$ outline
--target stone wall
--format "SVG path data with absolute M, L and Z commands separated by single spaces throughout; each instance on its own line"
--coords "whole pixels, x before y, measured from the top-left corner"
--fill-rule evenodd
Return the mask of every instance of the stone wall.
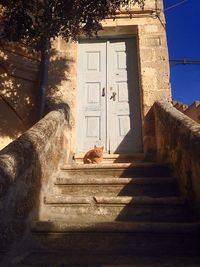
M 169 162 L 171 166 L 179 180 L 180 187 L 183 194 L 188 197 L 191 202 L 193 207 L 197 206 L 199 215 L 200 215 L 200 125 L 179 111 L 170 104 L 166 103 L 157 102 L 154 107 L 155 113 L 155 123 L 157 146 L 157 157 L 158 161 L 163 162 Z
M 58 168 L 60 162 L 67 160 L 67 151 L 63 151 L 63 147 L 67 147 L 68 138 L 67 133 L 69 117 L 69 109 L 67 105 L 61 105 L 47 115 L 39 122 L 26 132 L 19 138 L 0 151 L 0 197 L 1 201 L 0 212 L 0 252 L 7 249 L 13 242 L 21 238 L 28 228 L 29 219 L 33 218 L 37 219 L 39 217 L 40 195 L 47 186 L 52 175 Z

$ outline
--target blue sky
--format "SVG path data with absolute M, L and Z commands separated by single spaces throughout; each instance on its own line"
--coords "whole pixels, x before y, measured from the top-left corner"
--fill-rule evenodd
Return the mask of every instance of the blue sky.
M 167 35 L 168 41 L 169 55 L 170 59 L 179 59 L 200 60 L 200 0 L 189 0 L 184 3 L 165 12 L 166 19 L 167 23 Z M 198 65 L 181 65 L 171 66 L 171 81 L 173 100 L 180 101 L 186 104 L 190 104 L 196 100 L 200 100 L 200 64 Z M 164 0 L 165 8 L 169 7 L 177 3 L 182 2 L 182 0 Z

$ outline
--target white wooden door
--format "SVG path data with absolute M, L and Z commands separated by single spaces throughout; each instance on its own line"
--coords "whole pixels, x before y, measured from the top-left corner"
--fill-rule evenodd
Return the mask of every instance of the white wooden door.
M 78 124 L 77 145 L 78 151 L 86 151 L 94 147 L 94 145 L 101 146 L 105 146 L 106 134 L 106 115 L 106 99 L 104 95 L 102 98 L 102 91 L 105 95 L 106 83 L 106 42 L 93 42 L 87 43 L 83 42 L 79 43 L 78 58 L 78 97 L 77 101 L 78 105 Z
M 104 146 L 106 152 L 111 153 L 133 153 L 142 151 L 142 137 L 141 128 L 140 105 L 137 64 L 137 56 L 135 39 L 123 39 L 119 40 L 114 40 L 79 42 L 78 59 L 78 97 L 77 101 L 78 105 L 78 118 L 77 141 L 77 151 L 86 151 L 95 145 L 100 146 Z
M 137 60 L 137 56 L 136 39 L 125 39 L 127 40 L 109 41 L 107 50 L 108 78 L 108 83 L 107 81 L 109 108 L 108 117 L 109 141 L 110 139 L 109 148 L 111 153 L 129 153 L 129 154 L 142 151 L 142 138 L 141 125 L 140 102 L 138 79 Z

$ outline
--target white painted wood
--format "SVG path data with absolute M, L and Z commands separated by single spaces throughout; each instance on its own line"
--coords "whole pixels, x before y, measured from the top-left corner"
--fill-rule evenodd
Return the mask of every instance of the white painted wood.
M 138 80 L 136 40 L 134 39 L 123 39 L 121 40 L 111 40 L 108 45 L 107 56 L 108 76 L 108 80 L 107 84 L 108 88 L 108 106 L 110 111 L 108 114 L 108 129 L 110 129 L 109 135 L 110 145 L 110 153 L 130 153 L 142 152 L 142 138 L 140 104 L 140 100 Z M 117 95 L 113 100 L 113 93 Z
M 77 146 L 78 151 L 86 151 L 90 149 L 95 145 L 100 146 L 104 146 L 106 138 L 105 132 L 106 121 L 105 113 L 106 103 L 105 97 L 102 97 L 102 92 L 103 88 L 106 88 L 106 42 L 85 43 L 83 42 L 79 43 L 78 56 L 78 97 L 77 101 L 78 105 L 78 113 L 77 111 L 78 119 Z
M 77 152 L 86 151 L 96 145 L 105 147 L 105 151 L 109 153 L 127 153 L 132 154 L 137 152 L 142 152 L 142 137 L 141 126 L 140 103 L 138 80 L 137 62 L 136 43 L 136 39 L 122 39 L 120 40 L 79 42 L 78 63 L 78 123 L 77 146 Z M 105 97 L 102 96 L 103 88 L 105 88 Z

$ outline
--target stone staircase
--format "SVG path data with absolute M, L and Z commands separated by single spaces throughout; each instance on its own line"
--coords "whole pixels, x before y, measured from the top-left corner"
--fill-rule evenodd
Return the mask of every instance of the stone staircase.
M 195 220 L 194 215 L 185 199 L 180 196 L 176 179 L 170 175 L 170 171 L 167 165 L 150 162 L 145 162 L 142 156 L 129 157 L 107 156 L 101 165 L 81 165 L 81 155 L 75 164 L 63 166 L 55 178 L 52 192 L 45 194 L 41 221 L 32 221 L 31 232 L 32 230 L 31 243 L 27 256 L 23 258 L 18 266 L 125 266 L 152 267 L 162 266 L 168 267 L 175 266 L 179 267 L 200 266 L 200 226 Z

